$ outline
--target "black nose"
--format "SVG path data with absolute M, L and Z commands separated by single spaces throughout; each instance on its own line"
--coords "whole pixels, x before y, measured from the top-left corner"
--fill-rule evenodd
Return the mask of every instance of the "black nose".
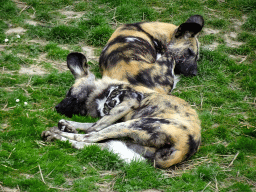
M 59 106 L 60 105 L 57 105 L 56 104 L 55 108 L 58 112 Z
M 192 76 L 196 76 L 197 74 L 197 70 L 193 70 L 190 74 Z
M 196 76 L 197 74 L 197 66 L 195 65 L 190 65 L 190 67 L 188 69 L 188 76 Z

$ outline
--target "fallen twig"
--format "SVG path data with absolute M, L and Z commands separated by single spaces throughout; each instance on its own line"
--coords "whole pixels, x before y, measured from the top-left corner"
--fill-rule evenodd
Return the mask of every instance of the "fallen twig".
M 14 170 L 19 170 L 14 168 L 13 168 L 2 164 L 2 166 L 6 167 L 7 168 L 13 169 Z
M 88 164 L 95 170 L 98 172 L 98 170 L 89 162 Z
M 70 191 L 72 189 L 62 188 L 58 187 L 54 187 L 50 186 L 49 188 L 53 189 L 57 189 L 61 191 Z
M 216 12 L 220 12 L 222 11 L 215 10 L 210 8 L 209 9 L 206 5 L 205 8 L 211 11 Z
M 202 191 L 202 192 L 211 184 L 211 180 L 204 188 Z
M 41 177 L 44 184 L 46 184 L 46 183 L 43 176 L 40 166 L 41 165 L 38 165 Z
M 244 57 L 244 59 L 243 57 L 239 63 L 243 63 L 247 58 L 247 56 Z
M 47 177 L 54 171 L 57 166 L 46 176 Z
M 216 191 L 219 191 L 218 186 L 218 182 L 215 176 L 215 183 Z
M 20 190 L 19 185 L 17 185 L 17 188 L 19 192 Z
M 196 86 L 192 86 L 180 88 L 178 89 L 180 90 L 192 88 L 201 87 L 206 86 L 204 85 L 198 85 Z
M 203 101 L 203 94 L 201 94 L 201 100 L 200 105 L 202 111 Z
M 17 148 L 14 148 L 11 152 L 7 159 L 9 159 L 12 154 L 12 152 Z
M 237 153 L 231 162 L 228 166 L 229 167 L 233 165 L 233 163 L 239 154 L 239 152 L 237 152 Z

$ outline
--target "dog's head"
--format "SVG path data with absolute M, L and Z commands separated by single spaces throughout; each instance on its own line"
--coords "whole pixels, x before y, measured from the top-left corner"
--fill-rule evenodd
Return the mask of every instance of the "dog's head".
M 70 70 L 74 76 L 75 77 L 75 81 L 74 85 L 70 88 L 66 95 L 66 98 L 62 100 L 59 104 L 55 106 L 57 112 L 65 115 L 68 117 L 73 117 L 71 116 L 75 114 L 86 115 L 87 113 L 86 102 L 90 94 L 95 87 L 95 77 L 88 69 L 86 58 L 83 54 L 79 53 L 70 53 L 67 57 L 67 65 Z
M 197 39 L 197 35 L 202 29 L 204 25 L 204 21 L 202 16 L 198 15 L 194 15 L 189 18 L 185 23 L 183 23 L 176 29 L 174 34 L 172 34 L 171 40 L 169 44 L 168 45 L 167 49 L 172 53 L 176 63 L 175 70 L 175 74 L 182 74 L 186 76 L 193 76 L 197 75 L 197 61 L 199 57 L 199 43 Z

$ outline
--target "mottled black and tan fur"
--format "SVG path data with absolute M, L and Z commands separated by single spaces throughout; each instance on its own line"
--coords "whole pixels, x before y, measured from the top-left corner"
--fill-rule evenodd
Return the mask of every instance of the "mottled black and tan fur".
M 94 143 L 112 150 L 117 153 L 123 158 L 136 158 L 140 156 L 153 162 L 156 167 L 167 168 L 188 158 L 196 152 L 200 144 L 201 132 L 200 122 L 196 112 L 187 102 L 177 97 L 161 93 L 142 86 L 132 85 L 126 82 L 115 80 L 105 76 L 104 78 L 96 81 L 94 75 L 89 72 L 85 63 L 86 59 L 81 53 L 70 53 L 67 58 L 68 67 L 76 78 L 76 81 L 69 91 L 65 99 L 56 106 L 58 112 L 69 116 L 78 112 L 82 114 L 101 118 L 95 123 L 79 123 L 60 119 L 58 127 L 54 127 L 42 133 L 42 137 L 49 141 L 59 139 L 64 141 L 69 140 L 75 148 L 80 149 L 87 145 Z M 77 129 L 84 130 L 86 134 L 77 134 Z M 129 157 L 122 157 L 128 154 Z
M 99 63 L 102 70 L 103 76 L 107 76 L 116 79 L 128 82 L 134 85 L 141 85 L 155 90 L 159 92 L 170 93 L 174 86 L 174 76 L 170 68 L 173 68 L 173 59 L 176 61 L 175 74 L 183 74 L 186 76 L 190 75 L 192 76 L 197 75 L 197 62 L 199 55 L 199 43 L 196 35 L 202 30 L 204 23 L 203 17 L 199 15 L 195 15 L 190 17 L 187 21 L 179 26 L 167 23 L 155 22 L 146 22 L 130 24 L 127 24 L 120 27 L 113 33 L 107 44 L 104 48 L 101 54 Z M 166 51 L 170 54 L 166 57 Z

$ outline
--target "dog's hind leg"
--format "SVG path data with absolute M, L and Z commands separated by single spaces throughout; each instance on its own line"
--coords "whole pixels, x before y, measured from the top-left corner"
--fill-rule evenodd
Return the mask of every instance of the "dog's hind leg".
M 127 144 L 126 142 L 118 140 L 109 140 L 105 142 L 101 143 L 87 143 L 83 141 L 79 141 L 75 140 L 75 135 L 78 135 L 73 133 L 61 132 L 57 127 L 53 127 L 48 130 L 49 131 L 44 131 L 41 136 L 43 137 L 43 139 L 49 142 L 50 141 L 58 140 L 63 141 L 68 141 L 71 145 L 73 147 L 77 149 L 82 149 L 90 145 L 96 145 L 100 147 L 102 149 L 106 149 L 116 154 L 122 159 L 129 163 L 133 160 L 144 160 L 144 158 L 140 155 L 147 155 L 147 156 L 153 152 L 149 153 L 148 147 L 138 146 L 135 144 Z M 136 150 L 134 150 L 135 146 L 133 145 L 136 145 L 136 149 L 139 148 L 143 148 L 144 150 L 140 149 L 140 151 Z M 151 151 L 156 151 L 152 149 L 151 149 Z
M 59 130 L 64 131 L 62 132 L 77 133 L 78 130 L 84 131 L 86 132 L 88 128 L 92 127 L 95 123 L 81 123 L 73 121 L 69 121 L 62 119 L 58 122 L 58 126 Z
M 42 137 L 47 139 L 48 140 L 47 136 L 53 136 L 57 138 L 55 139 L 60 139 L 56 136 L 62 136 L 69 139 L 77 141 L 80 141 L 88 143 L 94 143 L 108 139 L 123 138 L 129 138 L 135 141 L 135 143 L 142 144 L 148 146 L 153 145 L 157 145 L 158 142 L 153 142 L 155 143 L 150 142 L 151 138 L 151 134 L 141 128 L 136 126 L 136 124 L 141 123 L 141 119 L 134 119 L 136 120 L 131 120 L 111 125 L 97 132 L 92 132 L 88 134 L 80 134 L 74 133 L 64 132 L 60 130 L 56 127 L 53 127 L 46 131 L 42 132 Z M 158 138 L 161 139 L 163 138 Z
M 197 151 L 200 141 L 196 141 L 191 135 L 184 134 L 182 138 L 178 134 L 174 132 L 170 134 L 165 131 L 167 127 L 162 129 L 163 124 L 158 124 L 156 119 L 152 124 L 144 122 L 147 120 L 135 119 L 120 123 L 115 124 L 107 127 L 98 132 L 92 132 L 88 134 L 76 134 L 73 136 L 74 140 L 83 142 L 88 143 L 95 143 L 106 140 L 111 139 L 125 138 L 129 138 L 135 143 L 139 145 L 153 148 L 157 149 L 155 153 L 150 155 L 154 162 L 157 167 L 166 168 L 178 163 L 184 160 L 190 156 Z M 169 129 L 175 130 L 175 127 L 169 127 Z M 152 118 L 150 121 L 154 121 Z M 66 133 L 61 134 L 66 135 Z
M 151 124 L 146 122 L 147 118 L 146 120 L 138 119 L 133 119 L 135 120 L 131 120 L 111 125 L 97 132 L 95 131 L 88 134 L 76 134 L 72 135 L 72 139 L 74 139 L 78 141 L 83 141 L 89 143 L 93 143 L 109 139 L 124 138 L 129 138 L 135 142 L 135 143 L 146 146 L 154 147 L 158 148 L 165 144 L 165 142 L 168 142 L 168 135 L 161 130 L 161 124 L 157 123 L 158 119 L 150 121 L 155 121 Z M 61 135 L 69 137 L 68 133 L 66 133 L 62 132 Z

